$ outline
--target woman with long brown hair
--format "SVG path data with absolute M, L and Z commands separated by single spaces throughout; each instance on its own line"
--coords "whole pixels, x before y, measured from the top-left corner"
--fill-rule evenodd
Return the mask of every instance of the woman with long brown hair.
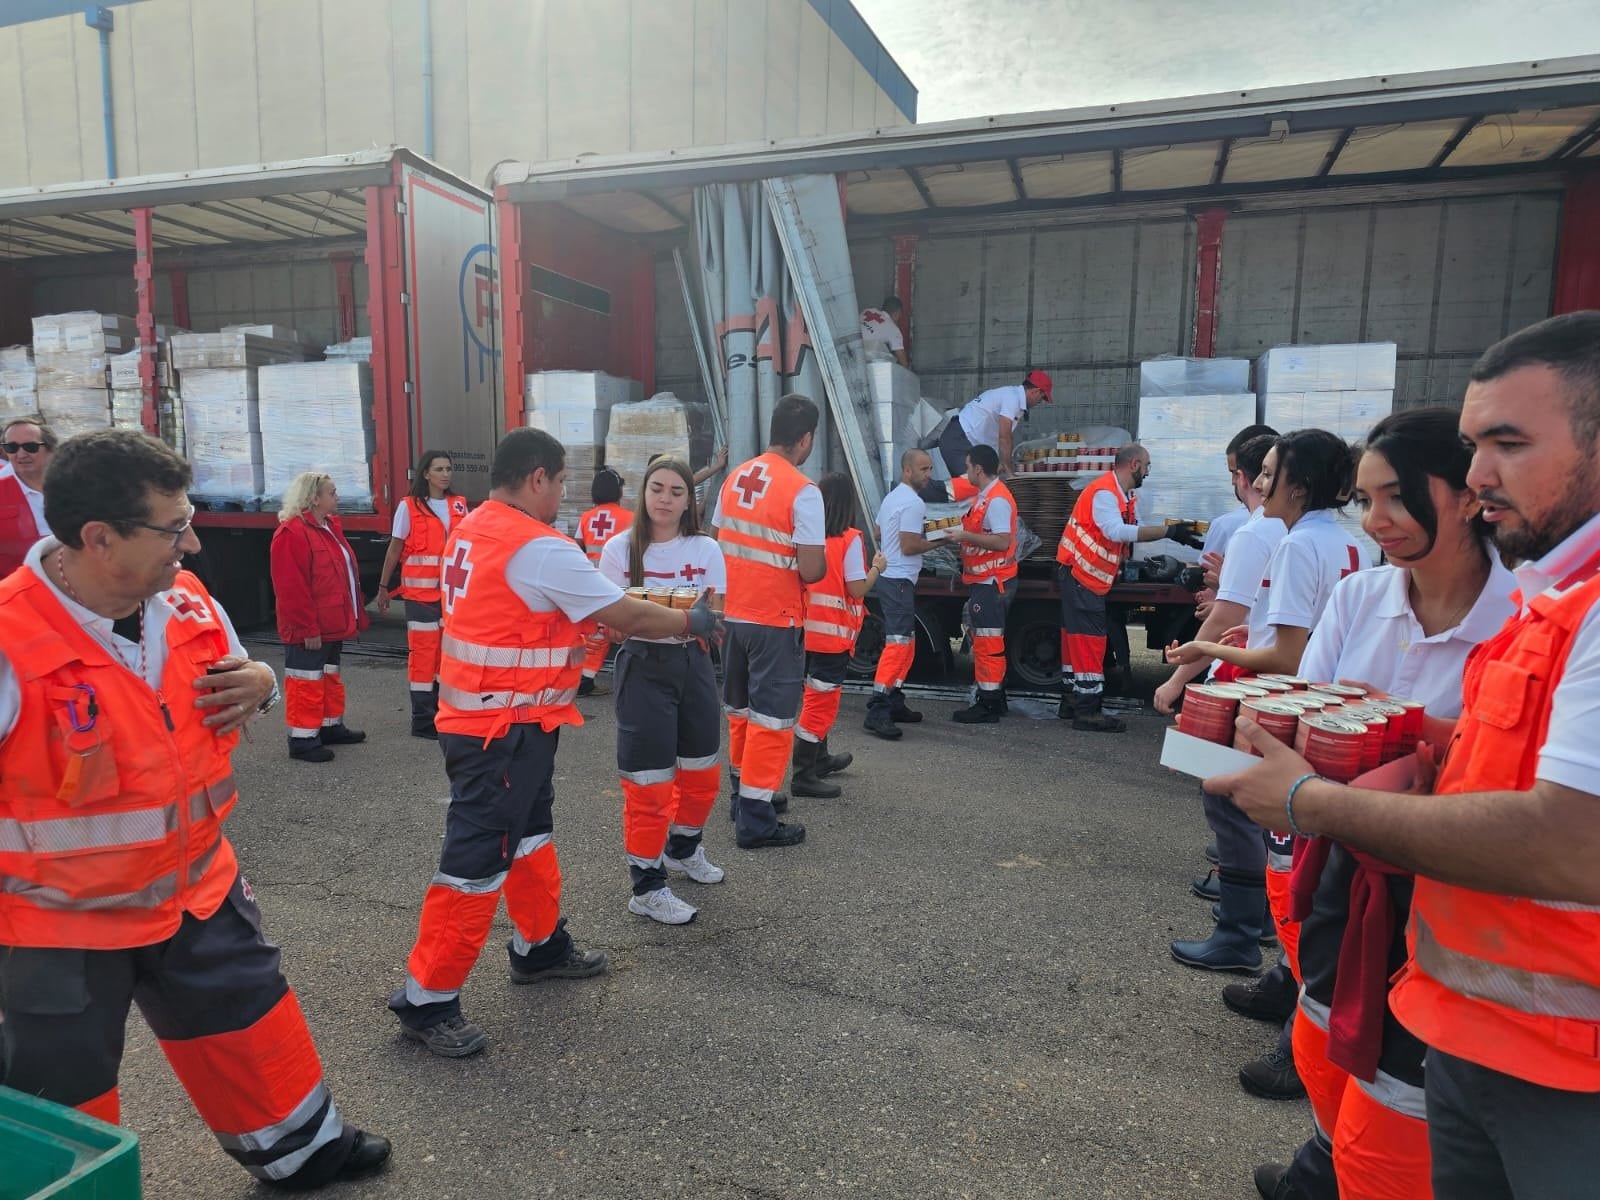
M 645 639 L 634 637 L 623 642 L 614 666 L 613 683 L 618 730 L 617 759 L 624 801 L 622 834 L 633 888 L 628 911 L 669 925 L 693 921 L 698 909 L 675 896 L 667 884 L 669 870 L 683 873 L 700 885 L 720 883 L 725 873 L 707 860 L 702 843 L 703 830 L 720 788 L 721 700 L 707 645 L 688 638 Z M 672 601 L 672 592 L 714 590 L 720 594 L 727 583 L 723 555 L 715 539 L 701 533 L 694 498 L 694 476 L 687 463 L 666 456 L 649 463 L 641 485 L 632 525 L 607 541 L 599 560 L 601 573 L 621 587 L 646 589 L 659 599 Z

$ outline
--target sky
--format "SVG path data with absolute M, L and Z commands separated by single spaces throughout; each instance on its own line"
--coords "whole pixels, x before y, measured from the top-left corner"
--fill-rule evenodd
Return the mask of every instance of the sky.
M 1327 0 L 1321 3 L 1257 0 L 855 0 L 856 7 L 918 89 L 918 122 L 1309 83 L 1384 74 L 1448 69 L 1600 53 L 1600 1 L 1584 0 Z

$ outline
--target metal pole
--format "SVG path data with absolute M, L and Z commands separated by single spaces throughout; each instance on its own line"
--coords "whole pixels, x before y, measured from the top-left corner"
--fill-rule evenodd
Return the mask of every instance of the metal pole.
M 110 9 L 94 5 L 84 11 L 85 25 L 98 31 L 99 36 L 104 140 L 108 179 L 116 179 L 118 172 L 117 167 L 109 38 L 114 26 L 114 19 Z
M 435 152 L 432 33 L 431 18 L 431 0 L 421 0 L 423 109 L 424 127 L 423 134 L 424 156 L 432 162 Z

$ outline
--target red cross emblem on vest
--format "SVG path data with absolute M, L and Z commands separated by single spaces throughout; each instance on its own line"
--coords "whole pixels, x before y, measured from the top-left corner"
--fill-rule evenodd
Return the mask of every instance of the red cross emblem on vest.
M 615 527 L 615 522 L 609 513 L 602 510 L 590 518 L 589 525 L 589 532 L 593 542 L 604 542 Z
M 211 618 L 210 610 L 200 598 L 182 589 L 173 589 L 168 595 L 168 600 L 172 607 L 176 617 L 181 620 L 191 620 L 201 623 L 209 622 Z
M 471 543 L 465 540 L 457 540 L 451 560 L 444 566 L 441 577 L 442 592 L 445 611 L 452 611 L 457 600 L 466 595 L 473 567 L 470 561 Z
M 751 464 L 747 470 L 731 483 L 737 493 L 736 502 L 743 508 L 754 508 L 756 503 L 764 494 L 771 482 L 765 464 L 758 461 Z

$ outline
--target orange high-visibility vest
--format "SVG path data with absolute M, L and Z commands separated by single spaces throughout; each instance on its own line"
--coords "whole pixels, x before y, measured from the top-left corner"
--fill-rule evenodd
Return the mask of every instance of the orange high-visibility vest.
M 726 618 L 777 627 L 793 627 L 803 620 L 804 596 L 794 538 L 794 503 L 800 492 L 811 483 L 797 468 L 776 453 L 768 452 L 730 472 L 720 492 L 718 540 L 725 556 L 727 576 Z
M 423 603 L 437 603 L 440 597 L 439 576 L 447 531 L 426 499 L 408 496 L 403 501 L 410 506 L 410 531 L 403 544 L 400 571 L 400 587 L 392 592 L 397 597 Z M 466 517 L 468 510 L 465 498 L 451 494 L 445 498 L 449 508 L 452 528 Z
M 536 538 L 565 538 L 560 532 L 505 503 L 489 499 L 453 528 L 446 544 L 441 578 L 442 628 L 437 730 L 492 739 L 506 734 L 513 724 L 538 724 L 545 730 L 584 723 L 574 703 L 585 657 L 583 638 L 597 627 L 595 621 L 573 622 L 561 612 L 532 612 L 507 581 L 506 572 L 512 556 Z
M 236 858 L 220 827 L 237 799 L 230 758 L 238 734 L 218 736 L 200 722 L 211 711 L 194 708 L 194 681 L 229 651 L 227 634 L 209 595 L 194 574 L 180 571 L 170 594 L 180 610 L 166 624 L 167 657 L 158 694 L 76 621 L 33 570 L 24 566 L 0 584 L 0 637 L 22 695 L 18 718 L 0 754 L 0 945 L 121 950 L 161 942 L 176 933 L 185 912 L 208 919 L 223 902 L 237 873 Z
M 987 509 L 995 499 L 1003 499 L 1011 505 L 1008 546 L 1002 550 L 989 550 L 964 542 L 960 544 L 963 583 L 970 585 L 991 582 L 1003 583 L 1015 578 L 1018 573 L 1016 557 L 1018 513 L 1015 497 L 1002 481 L 995 479 L 986 493 L 978 497 L 963 517 L 963 528 L 973 532 L 984 532 L 983 525 Z
M 862 534 L 856 528 L 847 528 L 843 535 L 827 538 L 824 546 L 827 569 L 823 579 L 806 586 L 805 635 L 804 642 L 806 650 L 828 654 L 851 652 L 863 623 L 866 610 L 864 601 L 850 596 L 844 578 L 844 562 L 862 540 Z
M 1408 933 L 1412 955 L 1390 996 L 1395 1014 L 1422 1042 L 1441 1051 L 1543 1087 L 1585 1092 L 1600 1092 L 1600 906 L 1538 901 L 1484 893 L 1417 876 Z M 1576 633 L 1588 611 L 1600 600 L 1600 558 L 1576 575 L 1533 599 L 1526 614 L 1512 618 L 1499 634 L 1474 648 L 1464 675 L 1462 712 L 1435 787 L 1436 794 L 1531 790 L 1554 699 Z
M 618 504 L 602 504 L 585 511 L 578 519 L 579 540 L 589 560 L 598 566 L 605 544 L 618 533 L 631 527 L 634 517 L 631 511 Z
M 1109 492 L 1117 501 L 1124 520 L 1127 524 L 1136 524 L 1135 500 L 1131 494 L 1124 497 L 1114 471 L 1108 471 L 1084 489 L 1077 499 L 1059 542 L 1056 559 L 1059 564 L 1071 567 L 1073 578 L 1096 595 L 1106 595 L 1114 584 L 1122 560 L 1131 554 L 1131 545 L 1114 541 L 1103 533 L 1093 516 L 1094 499 L 1099 492 Z

